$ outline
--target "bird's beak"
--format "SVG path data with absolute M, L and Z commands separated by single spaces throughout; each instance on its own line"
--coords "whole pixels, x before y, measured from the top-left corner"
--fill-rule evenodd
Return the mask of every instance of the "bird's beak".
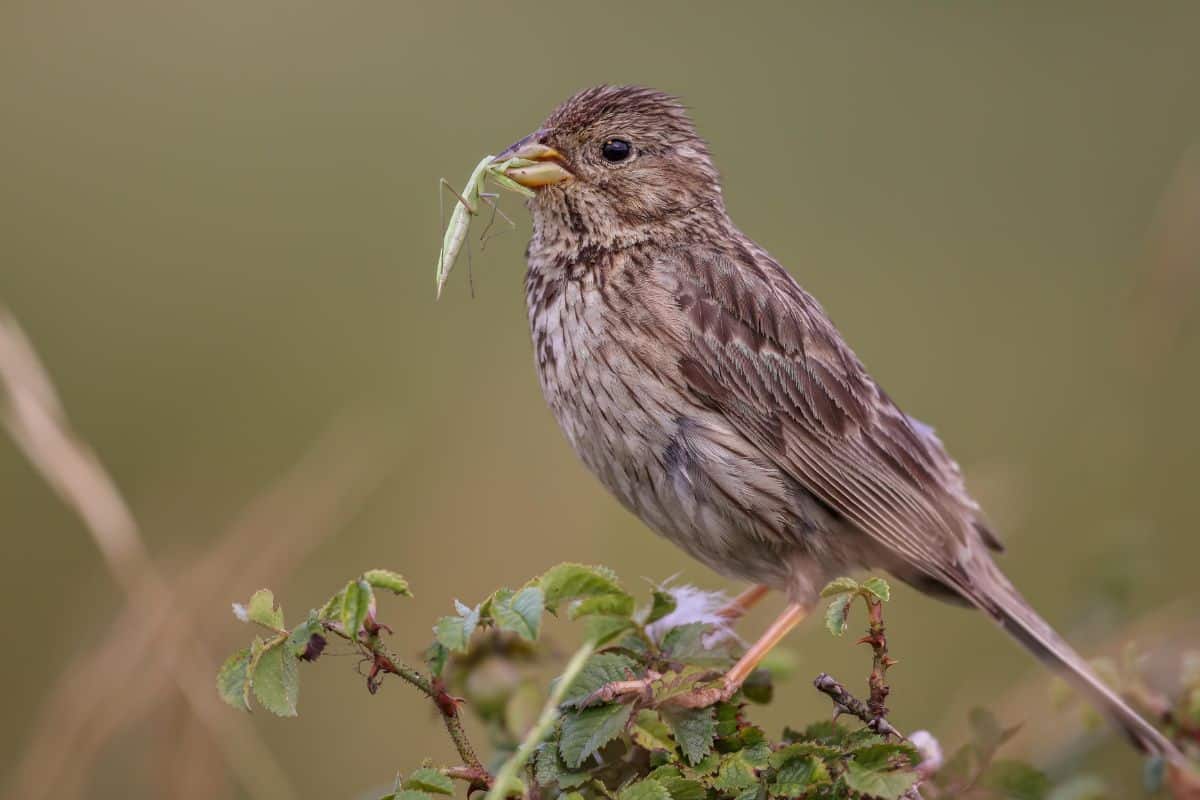
M 563 165 L 563 155 L 553 148 L 537 142 L 531 136 L 516 143 L 494 158 L 494 164 L 513 159 L 520 159 L 535 163 L 525 166 L 512 167 L 505 172 L 506 176 L 521 185 L 532 189 L 561 183 L 574 177 Z

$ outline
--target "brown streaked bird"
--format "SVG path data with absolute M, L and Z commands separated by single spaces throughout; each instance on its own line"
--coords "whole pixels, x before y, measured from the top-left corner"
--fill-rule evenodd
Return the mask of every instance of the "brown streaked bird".
M 995 565 L 990 552 L 1002 549 L 964 485 L 960 471 L 931 428 L 906 415 L 871 378 L 814 298 L 729 219 L 708 148 L 677 99 L 647 88 L 602 86 L 581 92 L 557 107 L 538 129 L 496 158 L 518 156 L 538 162 L 508 174 L 537 192 L 529 202 L 533 220 L 525 289 L 537 371 L 547 403 L 581 460 L 620 501 L 650 527 L 717 572 L 753 583 L 729 611 L 737 616 L 772 588 L 786 594 L 788 607 L 717 686 L 697 690 L 687 701 L 698 706 L 730 696 L 770 649 L 814 607 L 820 588 L 833 577 L 861 568 L 881 568 L 930 595 L 976 607 L 1047 664 L 1059 669 L 1143 749 L 1182 765 L 1180 751 L 1101 681 L 1079 655 L 1042 620 Z

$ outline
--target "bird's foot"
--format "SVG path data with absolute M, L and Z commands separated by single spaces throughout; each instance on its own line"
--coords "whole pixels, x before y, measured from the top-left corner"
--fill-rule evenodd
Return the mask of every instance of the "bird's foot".
M 704 686 L 695 686 L 687 692 L 670 696 L 663 701 L 661 705 L 690 709 L 706 708 L 730 700 L 736 692 L 740 689 L 741 683 L 732 679 L 727 675 L 723 675 L 714 683 Z
M 649 670 L 644 678 L 610 682 L 603 685 L 590 694 L 579 703 L 579 708 L 586 708 L 594 705 L 619 701 L 624 702 L 641 700 L 644 704 L 649 705 L 654 701 L 654 683 L 662 677 L 659 673 Z

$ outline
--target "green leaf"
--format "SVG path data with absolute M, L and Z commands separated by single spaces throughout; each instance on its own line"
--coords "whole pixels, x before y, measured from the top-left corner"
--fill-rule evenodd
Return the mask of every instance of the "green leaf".
M 769 791 L 772 796 L 796 798 L 805 795 L 813 785 L 831 783 L 831 776 L 824 762 L 815 756 L 804 758 L 796 758 L 789 761 L 779 769 Z
M 672 796 L 664 786 L 656 780 L 648 778 L 627 785 L 618 793 L 617 800 L 672 800 Z
M 536 586 L 527 586 L 515 594 L 510 590 L 504 589 L 499 591 L 494 595 L 491 606 L 491 614 L 500 629 L 516 632 L 521 638 L 532 641 L 538 637 L 544 607 L 542 590 Z
M 438 642 L 451 651 L 458 652 L 463 652 L 467 650 L 470 638 L 479 623 L 480 615 L 480 610 L 478 606 L 472 609 L 456 600 L 455 604 L 460 616 L 451 616 L 443 617 L 435 624 L 434 631 Z
M 626 617 L 601 615 L 592 615 L 587 617 L 584 623 L 584 638 L 598 647 L 608 643 L 627 631 L 633 629 L 634 625 L 633 621 Z
M 839 577 L 826 585 L 820 592 L 820 597 L 825 598 L 832 597 L 844 594 L 852 594 L 857 592 L 860 587 L 857 581 L 848 577 Z
M 403 788 L 446 795 L 453 795 L 454 787 L 452 779 L 435 769 L 427 767 L 423 767 L 415 770 L 404 782 Z
M 614 738 L 621 734 L 629 720 L 633 709 L 632 704 L 610 704 L 586 709 L 563 717 L 559 749 L 564 762 L 569 768 L 576 769 L 589 757 Z
M 881 601 L 886 602 L 890 600 L 890 586 L 885 579 L 877 577 L 872 577 L 861 584 L 861 589 L 866 592 L 872 595 Z
M 570 600 L 608 595 L 628 596 L 626 592 L 620 587 L 611 571 L 606 568 L 567 563 L 551 568 L 538 579 L 537 584 L 543 590 L 545 609 L 556 614 L 560 604 Z
M 273 594 L 270 589 L 260 589 L 254 593 L 246 607 L 247 616 L 249 620 L 276 631 L 283 628 L 284 623 L 282 609 L 276 607 Z
M 642 709 L 638 714 L 630 731 L 633 741 L 641 747 L 649 751 L 662 750 L 673 752 L 675 748 L 675 743 L 671 737 L 670 729 L 655 712 L 648 709 Z
M 859 750 L 854 754 L 854 758 L 847 763 L 843 778 L 847 786 L 860 793 L 885 800 L 897 800 L 918 780 L 919 775 L 915 770 L 893 768 L 890 758 L 896 753 L 895 748 L 889 745 L 877 745 Z
M 839 637 L 844 634 L 848 626 L 848 615 L 851 603 L 854 598 L 854 594 L 837 594 L 830 603 L 825 614 L 825 624 L 830 633 Z
M 433 800 L 432 795 L 423 791 L 411 789 L 404 789 L 385 796 L 380 800 Z
M 777 769 L 782 767 L 789 761 L 815 756 L 822 759 L 842 756 L 842 750 L 838 747 L 811 742 L 798 742 L 786 746 L 776 751 L 769 756 L 769 765 Z
M 366 617 L 373 597 L 372 587 L 364 580 L 351 580 L 343 591 L 340 618 L 344 633 L 352 639 L 356 639 Z
M 667 790 L 673 800 L 704 800 L 707 796 L 707 791 L 703 784 L 698 781 L 675 776 L 665 776 L 656 778 Z
M 445 665 L 449 655 L 449 650 L 439 641 L 434 641 L 427 649 L 425 653 L 425 660 L 432 674 L 436 678 L 441 678 Z
M 554 739 L 539 746 L 535 758 L 535 779 L 540 786 L 548 786 L 555 783 L 560 789 L 569 789 L 579 787 L 591 780 L 591 775 L 586 771 L 570 771 L 563 762 L 559 755 L 558 740 Z
M 250 672 L 253 691 L 261 706 L 276 715 L 285 717 L 296 716 L 299 687 L 298 660 L 292 648 L 288 646 L 286 638 L 280 637 L 272 642 L 262 646 L 256 657 L 252 657 Z
M 623 655 L 612 653 L 597 653 L 588 658 L 581 670 L 566 690 L 562 703 L 567 706 L 577 706 L 598 689 L 610 682 L 626 680 L 635 673 L 636 663 Z
M 408 582 L 403 576 L 393 571 L 381 569 L 373 569 L 363 573 L 363 578 L 371 587 L 389 590 L 397 595 L 412 597 Z
M 712 707 L 697 709 L 672 709 L 663 711 L 663 719 L 670 728 L 686 762 L 694 767 L 711 751 L 716 732 L 715 712 Z
M 747 756 L 746 751 L 740 750 L 723 756 L 714 785 L 717 790 L 728 792 L 739 792 L 758 785 L 757 768 Z
M 1050 788 L 1049 780 L 1045 775 L 1030 765 L 1012 760 L 998 760 L 991 764 L 985 772 L 981 780 L 982 785 L 992 790 L 1007 800 L 1045 800 Z
M 602 594 L 583 598 L 571 605 L 568 611 L 568 619 L 575 619 L 590 615 L 601 615 L 630 617 L 635 609 L 635 602 L 633 597 L 624 593 Z
M 251 655 L 250 648 L 243 648 L 230 656 L 219 669 L 217 676 L 217 690 L 224 701 L 235 708 L 246 711 L 250 710 L 249 700 L 250 686 L 248 671 Z
M 693 666 L 727 664 L 731 659 L 727 647 L 719 644 L 710 648 L 705 646 L 705 635 L 710 632 L 712 626 L 701 622 L 694 622 L 678 626 L 669 630 L 662 638 L 661 647 L 663 654 L 671 660 L 681 662 Z
M 324 630 L 316 615 L 310 612 L 310 617 L 304 622 L 294 628 L 289 635 L 288 644 L 298 656 L 306 651 L 314 635 L 322 635 Z
M 652 604 L 648 612 L 645 620 L 645 624 L 649 624 L 659 620 L 674 612 L 677 607 L 677 602 L 674 596 L 668 592 L 660 590 L 654 590 L 652 597 Z

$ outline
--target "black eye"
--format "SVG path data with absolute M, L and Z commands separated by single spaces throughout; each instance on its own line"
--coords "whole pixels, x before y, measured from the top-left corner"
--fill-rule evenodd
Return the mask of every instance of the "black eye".
M 612 162 L 619 162 L 628 158 L 632 150 L 630 143 L 624 140 L 618 139 L 610 139 L 603 144 L 602 149 L 602 154 L 605 160 Z

